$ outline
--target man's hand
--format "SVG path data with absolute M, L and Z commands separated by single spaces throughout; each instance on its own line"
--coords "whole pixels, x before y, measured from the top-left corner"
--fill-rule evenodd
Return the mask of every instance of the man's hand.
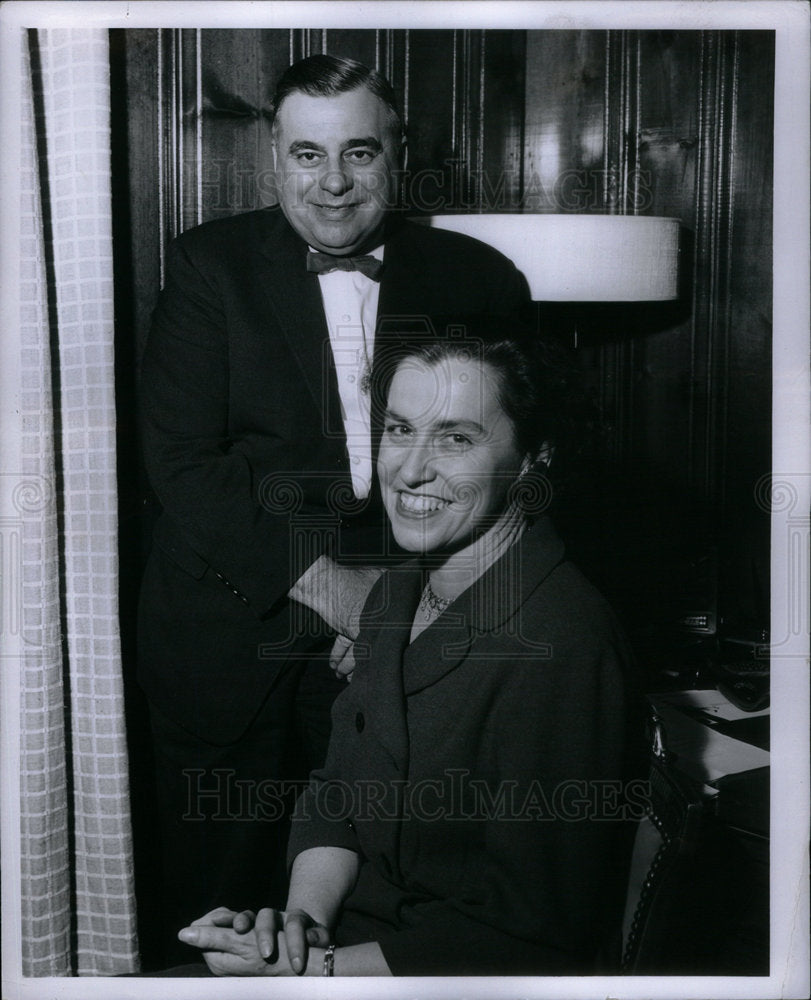
M 343 635 L 337 635 L 329 657 L 329 665 L 336 675 L 350 681 L 355 668 L 354 647 L 354 641 Z
M 379 568 L 369 567 L 354 568 L 341 566 L 327 556 L 320 556 L 293 585 L 287 596 L 312 609 L 335 631 L 353 640 L 358 636 L 360 615 L 369 593 L 383 571 Z

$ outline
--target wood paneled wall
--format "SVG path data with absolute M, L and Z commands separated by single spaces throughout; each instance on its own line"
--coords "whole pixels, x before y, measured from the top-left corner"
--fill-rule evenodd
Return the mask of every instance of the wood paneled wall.
M 595 211 L 678 216 L 684 225 L 683 296 L 676 304 L 547 312 L 552 322 L 579 324 L 579 357 L 605 426 L 595 463 L 593 507 L 604 509 L 599 548 L 606 582 L 631 609 L 645 573 L 660 581 L 643 587 L 654 619 L 668 603 L 672 564 L 689 551 L 721 562 L 721 611 L 731 623 L 764 623 L 769 516 L 757 507 L 755 485 L 770 468 L 771 240 L 773 37 L 771 32 L 358 30 L 137 30 L 114 33 L 113 56 L 125 65 L 128 115 L 118 127 L 128 151 L 128 224 L 131 240 L 129 277 L 120 283 L 121 324 L 128 329 L 135 358 L 158 290 L 166 244 L 174 234 L 196 223 L 273 203 L 268 106 L 273 83 L 291 60 L 321 50 L 373 64 L 391 79 L 408 120 L 409 156 L 403 198 L 408 211 Z

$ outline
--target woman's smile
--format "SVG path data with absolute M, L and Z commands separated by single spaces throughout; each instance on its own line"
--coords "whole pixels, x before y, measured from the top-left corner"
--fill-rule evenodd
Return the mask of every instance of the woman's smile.
M 425 517 L 448 507 L 451 501 L 435 496 L 423 494 L 416 494 L 404 491 L 398 491 L 398 504 L 401 510 L 406 516 L 411 515 L 419 517 Z

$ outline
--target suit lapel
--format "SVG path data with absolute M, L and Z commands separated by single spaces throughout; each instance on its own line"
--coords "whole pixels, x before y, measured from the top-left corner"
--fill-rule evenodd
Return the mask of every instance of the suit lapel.
M 307 245 L 289 225 L 280 210 L 268 210 L 268 230 L 260 245 L 256 260 L 256 279 L 300 368 L 303 382 L 307 387 L 319 411 L 326 411 L 332 425 L 337 417 L 340 431 L 340 407 L 338 401 L 337 383 L 329 342 L 329 335 L 317 275 L 307 272 L 305 265 Z
M 384 269 L 379 293 L 377 317 L 378 330 L 385 334 L 388 325 L 392 323 L 398 330 L 398 321 L 405 317 L 411 317 L 415 310 L 415 304 L 430 303 L 428 282 L 430 278 L 425 265 L 424 256 L 414 241 L 411 224 L 392 216 L 387 225 L 385 240 Z
M 419 635 L 405 651 L 403 662 L 403 681 L 406 696 L 411 695 L 435 683 L 456 668 L 466 656 L 472 639 L 470 607 L 471 591 L 468 590 L 459 597 L 441 616 Z

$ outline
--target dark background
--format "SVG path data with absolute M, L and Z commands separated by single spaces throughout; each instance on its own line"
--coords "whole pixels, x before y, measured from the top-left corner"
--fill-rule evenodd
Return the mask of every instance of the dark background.
M 268 105 L 274 82 L 292 60 L 321 50 L 376 65 L 394 84 L 408 122 L 409 156 L 403 199 L 409 212 L 609 212 L 678 217 L 682 224 L 682 295 L 676 303 L 598 306 L 540 304 L 538 323 L 570 344 L 577 329 L 577 356 L 599 425 L 585 445 L 583 474 L 557 514 L 574 556 L 612 601 L 626 624 L 652 689 L 710 681 L 721 637 L 759 637 L 769 623 L 769 512 L 758 500 L 771 463 L 773 31 L 218 30 L 112 30 L 111 34 L 122 602 L 122 632 L 127 686 L 142 945 L 149 960 L 153 829 L 145 709 L 132 679 L 137 587 L 156 507 L 141 472 L 135 421 L 136 368 L 160 284 L 166 245 L 174 235 L 200 222 L 273 203 Z

